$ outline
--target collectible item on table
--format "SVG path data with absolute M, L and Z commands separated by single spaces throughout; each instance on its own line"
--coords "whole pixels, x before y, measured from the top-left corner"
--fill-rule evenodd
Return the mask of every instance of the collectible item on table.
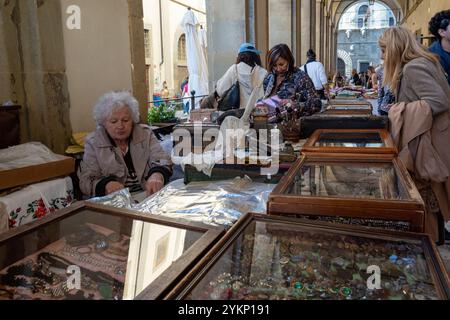
M 284 141 L 295 143 L 300 140 L 300 113 L 299 109 L 289 104 L 286 109 L 286 114 L 281 116 L 281 122 L 279 125 Z
M 309 138 L 316 130 L 321 129 L 389 129 L 389 120 L 387 116 L 363 115 L 336 115 L 324 114 L 315 114 L 311 116 L 301 118 L 300 133 L 301 139 Z
M 358 130 L 338 129 L 323 129 L 315 131 L 302 147 L 302 152 L 333 153 L 373 154 L 397 154 L 397 150 L 388 131 L 383 129 L 362 129 Z
M 202 224 L 186 223 L 143 215 L 127 210 L 107 207 L 95 204 L 79 203 L 54 215 L 4 234 L 0 238 L 0 300 L 109 300 L 156 299 L 167 289 L 175 285 L 178 278 L 188 271 L 188 267 L 202 256 L 223 233 L 223 229 L 208 227 Z
M 300 217 L 311 216 L 320 219 L 324 218 L 331 222 L 357 224 L 369 227 L 380 227 L 393 230 L 424 232 L 424 203 L 408 172 L 404 166 L 394 155 L 331 154 L 309 153 L 304 155 L 290 169 L 275 188 L 269 197 L 268 214 L 296 216 Z
M 207 147 L 213 151 L 219 132 L 220 126 L 215 124 L 207 123 L 183 123 L 175 126 L 173 132 L 173 143 L 175 148 L 178 145 L 182 145 L 191 146 L 191 153 L 202 154 Z M 182 154 L 177 154 L 174 156 L 187 156 L 187 154 L 180 153 Z M 183 139 L 190 139 L 190 141 L 186 141 Z
M 195 109 L 190 111 L 189 120 L 191 122 L 195 122 L 212 123 L 212 113 L 216 111 L 217 110 L 211 109 Z
M 260 105 L 256 106 L 252 113 L 253 124 L 253 128 L 256 130 L 263 130 L 268 129 L 268 121 L 269 111 L 267 107 L 268 106 L 266 106 Z
M 410 233 L 395 233 L 387 231 L 371 231 L 367 229 L 350 226 L 335 228 L 326 224 L 301 221 L 294 219 L 253 214 L 247 214 L 210 251 L 207 258 L 202 259 L 192 270 L 165 298 L 170 299 L 203 300 L 441 300 L 450 299 L 449 278 L 435 245 L 427 235 Z

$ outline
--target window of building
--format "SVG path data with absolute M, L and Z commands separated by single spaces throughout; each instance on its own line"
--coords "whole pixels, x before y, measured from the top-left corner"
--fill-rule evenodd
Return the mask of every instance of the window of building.
M 151 34 L 150 29 L 144 29 L 144 39 L 145 51 L 145 55 L 146 59 L 150 59 L 151 57 Z
M 358 21 L 358 28 L 363 28 L 364 26 L 364 19 L 363 18 L 359 18 Z
M 395 22 L 393 17 L 390 17 L 389 20 L 389 26 L 394 26 Z
M 186 37 L 184 33 L 183 35 L 181 35 L 178 41 L 178 60 L 181 62 L 187 61 L 186 48 Z
M 368 6 L 367 5 L 363 5 L 359 8 L 358 13 L 358 15 L 366 15 L 368 10 Z

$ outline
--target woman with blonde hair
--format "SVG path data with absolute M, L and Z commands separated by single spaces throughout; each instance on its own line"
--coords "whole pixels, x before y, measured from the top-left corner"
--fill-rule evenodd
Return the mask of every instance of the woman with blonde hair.
M 386 30 L 379 40 L 379 44 L 384 60 L 384 85 L 389 86 L 396 97 L 396 102 L 389 111 L 389 117 L 391 125 L 391 134 L 397 144 L 400 157 L 412 175 L 413 179 L 421 194 L 426 206 L 426 221 L 425 230 L 437 239 L 438 224 L 443 231 L 443 219 L 450 221 L 450 131 L 449 127 L 450 119 L 450 90 L 443 70 L 437 57 L 418 42 L 411 31 L 403 27 L 393 27 Z M 440 241 L 444 232 L 440 232 Z

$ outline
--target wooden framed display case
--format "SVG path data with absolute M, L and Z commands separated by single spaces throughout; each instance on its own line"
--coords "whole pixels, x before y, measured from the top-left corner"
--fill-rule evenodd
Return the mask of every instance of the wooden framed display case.
M 0 299 L 32 299 L 57 300 L 68 299 L 107 300 L 156 299 L 165 294 L 212 246 L 224 234 L 224 229 L 143 214 L 124 209 L 118 209 L 90 203 L 81 202 L 55 214 L 1 235 L 0 240 Z
M 406 169 L 401 162 L 392 155 L 385 154 L 366 156 L 359 154 L 326 154 L 308 153 L 303 155 L 281 180 L 269 196 L 268 213 L 272 215 L 287 215 L 305 218 L 305 217 L 339 223 L 359 225 L 404 231 L 424 232 L 424 204 L 420 195 Z
M 2 190 L 24 185 L 35 183 L 59 177 L 69 176 L 75 169 L 75 158 L 60 155 L 60 160 L 34 165 L 24 167 L 5 170 L 0 170 L 0 190 Z
M 353 226 L 337 227 L 328 224 L 303 221 L 290 218 L 253 214 L 249 214 L 242 217 L 198 264 L 179 283 L 164 299 L 205 300 L 440 300 L 450 299 L 450 281 L 443 262 L 434 244 L 428 235 L 404 232 L 398 233 L 383 230 L 375 231 Z
M 324 112 L 324 114 L 330 115 L 337 114 L 349 115 L 353 114 L 358 115 L 372 115 L 373 113 L 373 108 L 371 105 L 367 105 L 363 104 L 359 105 L 355 104 L 351 105 L 342 105 L 338 104 L 336 105 L 329 105 Z
M 388 131 L 383 129 L 322 129 L 320 130 L 316 130 L 311 137 L 307 140 L 302 149 L 302 152 L 335 153 L 347 153 L 370 154 L 398 154 L 397 150 Z
M 331 114 L 325 114 L 321 113 L 306 117 L 301 117 L 300 132 L 301 139 L 309 138 L 316 130 L 323 129 L 388 129 L 389 125 L 389 120 L 387 116 L 363 115 L 353 115 Z
M 332 99 L 328 101 L 330 105 L 361 105 L 372 106 L 372 104 L 368 101 L 364 99 Z

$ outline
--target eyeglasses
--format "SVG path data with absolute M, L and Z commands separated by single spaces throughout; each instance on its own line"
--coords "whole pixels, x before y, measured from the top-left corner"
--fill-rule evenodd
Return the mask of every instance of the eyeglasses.
M 446 30 L 447 28 L 450 24 L 450 19 L 444 19 L 441 21 L 440 28 L 441 29 L 442 29 Z

